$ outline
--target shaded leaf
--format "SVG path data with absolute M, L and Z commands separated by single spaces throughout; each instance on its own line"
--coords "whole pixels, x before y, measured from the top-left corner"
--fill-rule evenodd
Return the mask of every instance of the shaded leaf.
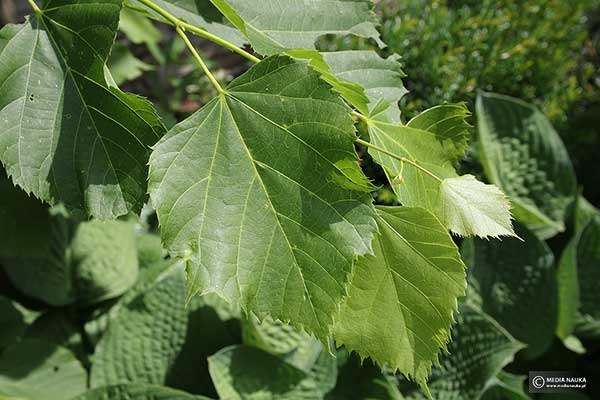
M 8 25 L 0 31 L 0 85 L 6 89 L 0 101 L 0 158 L 12 180 L 26 191 L 51 204 L 62 202 L 69 208 L 99 218 L 112 218 L 131 212 L 139 212 L 146 197 L 147 160 L 150 146 L 162 135 L 164 128 L 150 103 L 143 99 L 108 86 L 104 74 L 104 65 L 115 37 L 122 0 L 107 0 L 99 4 L 86 2 L 74 3 L 68 0 L 57 0 L 46 3 L 47 9 L 31 17 L 22 26 Z
M 526 377 L 515 375 L 502 371 L 500 371 L 497 376 L 488 383 L 488 387 L 480 398 L 483 400 L 528 400 L 529 396 L 524 391 L 524 382 Z
M 517 233 L 523 240 L 509 238 L 499 241 L 474 240 L 472 264 L 469 269 L 469 276 L 470 287 L 477 292 L 481 300 L 481 309 L 495 319 L 514 337 L 528 346 L 522 352 L 529 358 L 533 358 L 543 353 L 552 343 L 557 322 L 557 289 L 554 264 L 554 257 L 547 245 L 532 232 L 521 226 L 517 226 Z
M 596 338 L 600 337 L 600 310 L 598 306 L 599 302 L 600 290 L 599 286 L 600 278 L 600 215 L 596 215 L 582 230 L 577 246 L 577 277 L 579 289 L 579 305 L 577 321 L 575 329 L 576 336 L 586 338 Z
M 559 136 L 544 115 L 534 106 L 506 96 L 490 93 L 482 93 L 477 99 L 478 132 L 481 149 L 480 157 L 487 176 L 491 182 L 497 184 L 510 198 L 514 206 L 513 212 L 517 220 L 526 224 L 544 239 L 564 230 L 564 220 L 566 208 L 576 193 L 576 180 L 573 168 L 567 152 Z
M 187 260 L 190 294 L 215 292 L 226 300 L 258 315 L 261 319 L 268 315 L 304 328 L 326 342 L 331 329 L 332 316 L 343 296 L 354 256 L 371 252 L 371 240 L 376 229 L 369 184 L 359 168 L 353 145 L 355 139 L 353 123 L 343 102 L 307 65 L 285 57 L 275 56 L 262 61 L 230 84 L 226 91 L 195 114 L 175 127 L 155 146 L 150 162 L 149 186 L 152 203 L 158 214 L 163 242 L 171 255 Z
M 130 400 L 210 400 L 206 397 L 193 395 L 185 392 L 174 389 L 168 387 L 143 383 L 134 383 L 130 384 L 113 385 L 90 390 L 71 400 L 121 400 L 125 399 Z
M 316 39 L 325 34 L 353 35 L 375 39 L 382 48 L 383 44 L 376 29 L 377 18 L 371 9 L 373 4 L 369 1 L 363 0 L 346 1 L 342 0 L 319 0 L 308 2 L 300 2 L 293 0 L 266 0 L 251 3 L 244 0 L 210 0 L 214 5 L 244 34 L 254 49 L 260 54 L 269 55 L 279 53 L 284 50 L 297 48 L 314 49 Z
M 2 328 L 0 331 L 0 354 L 6 346 L 10 345 L 23 335 L 27 328 L 27 324 L 23 313 L 16 303 L 3 296 L 0 296 L 0 325 Z
M 458 250 L 444 226 L 430 213 L 422 208 L 410 207 L 378 207 L 378 223 L 380 235 L 374 240 L 374 255 L 358 259 L 347 298 L 336 321 L 335 337 L 337 342 L 360 354 L 362 358 L 370 357 L 382 366 L 386 365 L 417 381 L 424 388 L 433 363 L 437 360 L 441 348 L 445 348 L 450 339 L 450 328 L 454 320 L 453 314 L 457 306 L 457 297 L 464 295 L 466 287 L 465 271 Z

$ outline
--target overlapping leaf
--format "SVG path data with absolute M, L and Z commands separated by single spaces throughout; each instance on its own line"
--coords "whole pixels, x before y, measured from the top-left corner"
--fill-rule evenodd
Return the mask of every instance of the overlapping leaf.
M 225 92 L 167 134 L 156 146 L 151 157 L 149 185 L 152 204 L 157 210 L 164 244 L 172 255 L 188 260 L 188 274 L 191 294 L 213 292 L 262 317 L 266 315 L 304 327 L 324 341 L 329 333 L 333 315 L 346 291 L 345 287 L 355 256 L 370 253 L 372 237 L 376 229 L 369 191 L 371 187 L 358 167 L 354 146 L 354 125 L 343 102 L 306 64 L 279 55 L 263 61 L 232 82 Z
M 488 178 L 505 192 L 513 202 L 515 218 L 538 232 L 544 239 L 564 230 L 564 219 L 566 208 L 576 193 L 576 180 L 571 162 L 560 137 L 543 114 L 534 106 L 513 98 L 491 93 L 484 93 L 477 98 L 478 131 L 482 153 L 481 159 Z
M 122 0 L 108 0 L 101 3 L 55 0 L 45 2 L 45 9 L 20 26 L 8 25 L 0 31 L 0 84 L 3 89 L 3 95 L 0 100 L 0 159 L 14 182 L 37 197 L 52 204 L 62 201 L 70 209 L 79 210 L 98 218 L 111 218 L 141 209 L 146 195 L 147 160 L 150 146 L 160 137 L 164 128 L 149 102 L 136 96 L 127 94 L 107 85 L 104 75 L 104 65 L 115 37 Z
M 314 44 L 317 38 L 326 34 L 355 35 L 375 39 L 379 45 L 383 46 L 376 28 L 377 18 L 371 9 L 373 4 L 367 0 L 355 0 L 351 1 L 337 0 L 316 0 L 308 2 L 301 2 L 294 0 L 263 0 L 259 2 L 250 2 L 243 0 L 210 0 L 246 37 L 255 51 L 261 54 L 268 55 L 279 53 L 284 50 L 297 48 L 314 49 Z
M 528 345 L 524 352 L 526 356 L 533 358 L 543 353 L 553 341 L 557 320 L 557 290 L 554 265 L 554 257 L 547 245 L 526 228 L 518 226 L 517 233 L 523 239 L 510 238 L 500 241 L 474 240 L 471 250 L 473 256 L 466 256 L 472 260 L 469 270 L 470 288 L 476 291 L 481 301 L 481 309 L 494 318 L 516 339 Z
M 445 348 L 450 338 L 450 328 L 454 320 L 453 313 L 456 309 L 458 297 L 464 295 L 466 288 L 466 278 L 463 264 L 457 249 L 446 229 L 432 214 L 421 208 L 409 207 L 378 207 L 378 223 L 380 235 L 374 240 L 374 255 L 358 259 L 347 298 L 336 321 L 335 338 L 341 344 L 365 357 L 369 356 L 382 366 L 386 364 L 412 378 L 424 387 L 433 363 L 437 359 L 441 348 Z
M 130 400 L 211 400 L 203 396 L 198 396 L 164 386 L 155 385 L 143 383 L 132 383 L 128 384 L 113 385 L 90 390 L 71 400 L 121 400 L 125 399 Z
M 454 166 L 460 154 L 465 150 L 467 125 L 463 119 L 468 115 L 461 105 L 432 111 L 419 119 L 413 120 L 412 125 L 432 129 L 425 130 L 387 122 L 380 114 L 375 118 L 367 120 L 371 142 L 384 151 L 372 150 L 371 154 L 376 161 L 383 166 L 400 201 L 405 205 L 422 207 L 434 213 L 446 227 L 455 233 L 463 236 L 476 235 L 481 237 L 514 236 L 513 232 L 509 204 L 502 192 L 494 186 L 483 184 L 470 175 L 458 176 Z M 436 124 L 432 121 L 433 115 L 448 115 L 446 121 Z M 407 158 L 409 162 L 398 159 L 400 157 Z

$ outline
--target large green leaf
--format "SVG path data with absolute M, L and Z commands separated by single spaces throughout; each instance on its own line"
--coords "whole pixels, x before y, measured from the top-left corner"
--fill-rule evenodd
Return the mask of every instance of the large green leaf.
M 0 159 L 14 182 L 37 197 L 52 204 L 63 202 L 68 208 L 101 218 L 111 218 L 141 209 L 146 196 L 147 162 L 151 145 L 161 136 L 164 129 L 151 104 L 142 98 L 124 93 L 113 87 L 108 87 L 104 75 L 104 65 L 115 37 L 122 0 L 107 0 L 99 4 L 93 1 L 47 0 L 42 12 L 31 17 L 22 26 L 7 25 L 0 32 L 0 82 L 3 92 L 0 102 Z
M 476 235 L 482 237 L 515 236 L 512 227 L 509 203 L 502 192 L 496 186 L 483 184 L 470 175 L 458 176 L 454 166 L 460 153 L 465 147 L 465 131 L 468 126 L 463 118 L 468 115 L 464 109 L 458 111 L 448 108 L 443 110 L 431 111 L 419 119 L 415 119 L 411 124 L 431 130 L 416 129 L 410 126 L 389 123 L 380 115 L 367 120 L 371 142 L 381 150 L 373 149 L 371 153 L 375 161 L 382 165 L 401 203 L 405 205 L 422 207 L 434 213 L 446 227 L 456 234 L 465 236 Z M 440 116 L 447 115 L 447 122 L 436 125 L 430 118 L 435 115 Z M 405 157 L 410 162 L 402 161 L 397 157 Z
M 533 358 L 543 353 L 552 344 L 558 316 L 557 289 L 553 252 L 535 234 L 524 227 L 517 225 L 517 233 L 523 239 L 510 238 L 500 241 L 473 240 L 472 249 L 472 263 L 469 267 L 469 276 L 470 289 L 477 293 L 482 310 L 500 323 L 510 334 L 523 343 L 527 344 L 527 348 L 523 351 L 526 356 Z
M 87 379 L 87 372 L 71 352 L 50 342 L 31 339 L 26 339 L 6 349 L 0 356 L 0 399 L 7 395 L 8 399 L 23 400 L 62 400 L 69 399 L 85 391 Z
M 43 300 L 49 304 L 58 306 L 70 304 L 76 301 L 81 305 L 91 304 L 120 295 L 134 283 L 137 275 L 138 267 L 133 226 L 131 222 L 94 220 L 76 225 L 57 210 L 52 210 L 51 234 L 46 239 L 45 247 L 42 254 L 28 257 L 3 257 L 3 266 L 12 282 L 18 289 L 29 296 Z
M 345 35 L 350 34 L 375 39 L 379 45 L 383 46 L 376 28 L 377 18 L 371 9 L 372 5 L 371 1 L 365 0 L 316 0 L 308 2 L 299 2 L 295 0 L 262 0 L 258 2 L 249 2 L 245 0 L 210 0 L 246 37 L 252 46 L 258 53 L 268 55 L 279 53 L 283 50 L 297 48 L 314 49 L 316 39 L 325 34 L 338 34 Z
M 332 316 L 346 292 L 346 285 L 355 255 L 371 253 L 371 241 L 375 231 L 374 211 L 368 191 L 372 188 L 360 170 L 353 144 L 355 140 L 353 122 L 344 103 L 305 63 L 297 62 L 288 57 L 274 56 L 263 61 L 232 82 L 226 91 L 195 114 L 172 129 L 155 147 L 150 160 L 149 186 L 152 203 L 158 214 L 163 242 L 171 255 L 187 260 L 190 294 L 214 292 L 263 318 L 267 315 L 302 326 L 325 342 L 331 329 Z
M 431 393 L 433 399 L 455 400 L 472 399 L 479 399 L 487 387 L 496 381 L 496 377 L 502 368 L 513 360 L 515 353 L 524 346 L 509 335 L 497 322 L 484 313 L 469 306 L 463 305 L 460 310 L 453 333 L 453 340 L 448 347 L 448 354 L 441 355 L 439 366 L 434 367 L 429 385 Z
M 347 298 L 336 321 L 335 338 L 341 344 L 365 357 L 369 356 L 381 365 L 386 364 L 425 385 L 432 365 L 437 358 L 441 348 L 445 348 L 450 338 L 450 328 L 454 320 L 453 314 L 457 306 L 457 297 L 464 295 L 466 287 L 465 271 L 458 250 L 444 226 L 430 213 L 422 208 L 408 207 L 378 207 L 378 223 L 380 235 L 374 240 L 374 255 L 360 258 L 356 266 Z
M 327 368 L 319 368 L 313 371 L 303 371 L 282 360 L 276 356 L 256 348 L 245 346 L 233 346 L 221 350 L 209 358 L 210 373 L 220 398 L 231 400 L 315 400 L 322 399 L 335 383 L 335 369 Z M 316 362 L 335 366 L 335 360 L 331 355 L 324 353 L 324 357 Z M 325 379 L 324 373 L 330 379 Z
M 491 93 L 484 93 L 477 97 L 477 112 L 479 139 L 481 147 L 481 160 L 488 178 L 506 192 L 513 202 L 515 218 L 529 226 L 544 238 L 550 237 L 564 229 L 564 218 L 566 208 L 576 194 L 576 180 L 573 168 L 567 152 L 559 136 L 544 115 L 534 106 L 513 98 Z
M 211 394 L 212 390 L 207 368 L 207 356 L 225 346 L 236 342 L 221 319 L 204 298 L 195 298 L 186 308 L 185 272 L 181 263 L 177 263 L 165 270 L 161 263 L 144 271 L 147 275 L 125 298 L 108 324 L 108 330 L 102 338 L 96 348 L 91 374 L 91 386 L 96 387 L 131 382 L 165 385 L 194 393 Z
M 141 383 L 114 385 L 90 390 L 72 400 L 163 400 L 210 400 L 206 397 L 193 395 L 182 391 L 163 386 Z

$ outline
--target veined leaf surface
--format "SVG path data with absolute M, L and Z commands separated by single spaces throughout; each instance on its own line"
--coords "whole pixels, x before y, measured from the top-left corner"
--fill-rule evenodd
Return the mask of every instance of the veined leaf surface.
M 246 37 L 254 49 L 260 54 L 269 55 L 278 53 L 284 50 L 297 48 L 314 49 L 316 38 L 326 34 L 355 35 L 375 39 L 379 45 L 383 46 L 376 29 L 377 17 L 371 9 L 372 5 L 371 1 L 365 0 L 346 1 L 342 0 L 315 0 L 308 2 L 302 2 L 294 0 L 262 0 L 258 2 L 250 2 L 246 0 L 210 0 Z
M 187 260 L 190 294 L 214 292 L 261 317 L 268 315 L 304 327 L 325 342 L 332 323 L 332 317 L 346 291 L 346 284 L 356 255 L 369 254 L 376 226 L 369 191 L 371 187 L 358 166 L 353 144 L 355 138 L 353 123 L 343 102 L 306 64 L 294 61 L 288 57 L 274 56 L 263 61 L 232 82 L 223 94 L 209 103 L 197 113 L 175 127 L 155 146 L 150 162 L 150 196 L 159 218 L 163 242 L 172 255 Z
M 51 204 L 62 202 L 69 208 L 100 218 L 111 218 L 141 209 L 146 196 L 147 161 L 151 146 L 162 134 L 164 129 L 150 102 L 108 86 L 104 77 L 104 65 L 116 34 L 122 0 L 108 0 L 101 3 L 89 1 L 48 0 L 42 12 L 31 17 L 22 25 L 7 25 L 0 32 L 0 84 L 4 93 L 0 100 L 0 158 L 12 180 L 26 191 Z
M 341 344 L 365 357 L 369 356 L 382 366 L 386 364 L 408 376 L 424 386 L 433 364 L 437 359 L 441 348 L 445 348 L 450 338 L 450 329 L 454 319 L 453 314 L 457 308 L 457 298 L 466 294 L 466 274 L 458 250 L 447 230 L 430 212 L 418 207 L 378 207 L 378 223 L 380 235 L 374 240 L 374 256 L 368 256 L 358 259 L 347 298 L 336 321 L 335 338 Z
M 107 386 L 90 390 L 71 400 L 121 400 L 125 399 L 130 400 L 211 400 L 207 397 L 194 395 L 178 390 L 164 386 L 141 383 L 132 383 L 128 384 L 123 384 Z

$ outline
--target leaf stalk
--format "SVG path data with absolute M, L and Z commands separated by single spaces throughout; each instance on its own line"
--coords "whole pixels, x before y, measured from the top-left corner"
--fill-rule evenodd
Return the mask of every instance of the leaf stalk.
M 42 12 L 40 8 L 38 6 L 34 1 L 35 0 L 28 0 L 29 3 L 32 8 L 36 14 L 41 14 Z

